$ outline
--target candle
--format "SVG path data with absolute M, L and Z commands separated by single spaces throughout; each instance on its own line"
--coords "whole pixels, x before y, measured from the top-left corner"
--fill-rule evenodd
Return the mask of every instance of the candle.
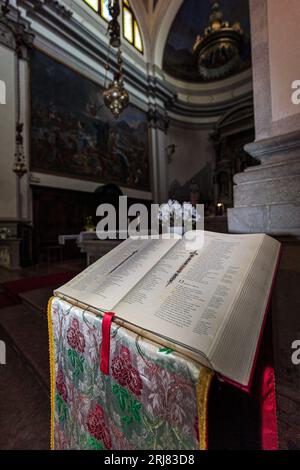
M 219 202 L 218 204 L 217 202 L 216 211 L 216 215 L 218 216 L 222 216 L 224 215 L 224 211 L 225 207 L 223 203 Z

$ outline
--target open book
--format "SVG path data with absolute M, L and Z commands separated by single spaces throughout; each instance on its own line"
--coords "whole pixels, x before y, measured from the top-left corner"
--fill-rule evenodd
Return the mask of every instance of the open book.
M 204 243 L 201 249 L 189 251 L 184 239 L 129 239 L 116 248 L 55 292 L 57 296 L 90 309 L 98 313 L 113 311 L 116 315 L 115 320 L 129 328 L 161 344 L 184 354 L 219 373 L 224 377 L 245 388 L 249 387 L 257 349 L 267 309 L 280 251 L 280 243 L 266 235 L 227 235 L 204 232 Z

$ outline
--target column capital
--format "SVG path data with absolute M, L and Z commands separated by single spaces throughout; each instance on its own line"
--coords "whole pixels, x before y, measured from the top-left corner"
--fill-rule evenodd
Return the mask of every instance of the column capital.
M 32 47 L 34 38 L 34 34 L 29 24 L 30 23 L 19 17 L 19 13 L 15 8 L 11 7 L 5 8 L 3 6 L 0 15 L 0 43 L 11 49 L 15 51 L 19 59 L 28 59 L 28 50 Z

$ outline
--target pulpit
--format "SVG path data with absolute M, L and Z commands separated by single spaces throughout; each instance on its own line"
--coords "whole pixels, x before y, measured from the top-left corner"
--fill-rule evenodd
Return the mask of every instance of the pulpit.
M 222 383 L 213 372 L 170 349 L 150 341 L 143 336 L 143 331 L 137 334 L 120 325 L 112 324 L 108 367 L 107 374 L 101 371 L 101 356 L 103 337 L 103 318 L 75 303 L 71 304 L 59 298 L 52 298 L 49 303 L 48 310 L 51 380 L 51 448 L 57 450 L 204 450 L 212 448 L 235 449 L 277 449 L 277 432 L 274 371 L 266 340 L 263 346 L 257 368 L 256 377 L 249 395 L 231 385 Z

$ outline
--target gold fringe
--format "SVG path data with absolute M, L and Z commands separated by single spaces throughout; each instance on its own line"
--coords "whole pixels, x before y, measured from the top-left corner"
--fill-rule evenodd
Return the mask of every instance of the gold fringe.
M 202 367 L 200 371 L 200 375 L 199 380 L 197 387 L 197 402 L 198 412 L 199 428 L 199 432 L 200 450 L 207 450 L 207 437 L 208 428 L 207 423 L 208 415 L 208 401 L 209 391 L 212 379 L 214 375 L 213 371 L 210 370 L 204 367 Z
M 51 409 L 50 418 L 50 449 L 54 450 L 55 445 L 54 444 L 54 424 L 55 402 L 55 361 L 54 340 L 52 318 L 52 303 L 54 296 L 49 299 L 47 310 L 48 327 L 49 349 L 50 376 L 50 405 Z

